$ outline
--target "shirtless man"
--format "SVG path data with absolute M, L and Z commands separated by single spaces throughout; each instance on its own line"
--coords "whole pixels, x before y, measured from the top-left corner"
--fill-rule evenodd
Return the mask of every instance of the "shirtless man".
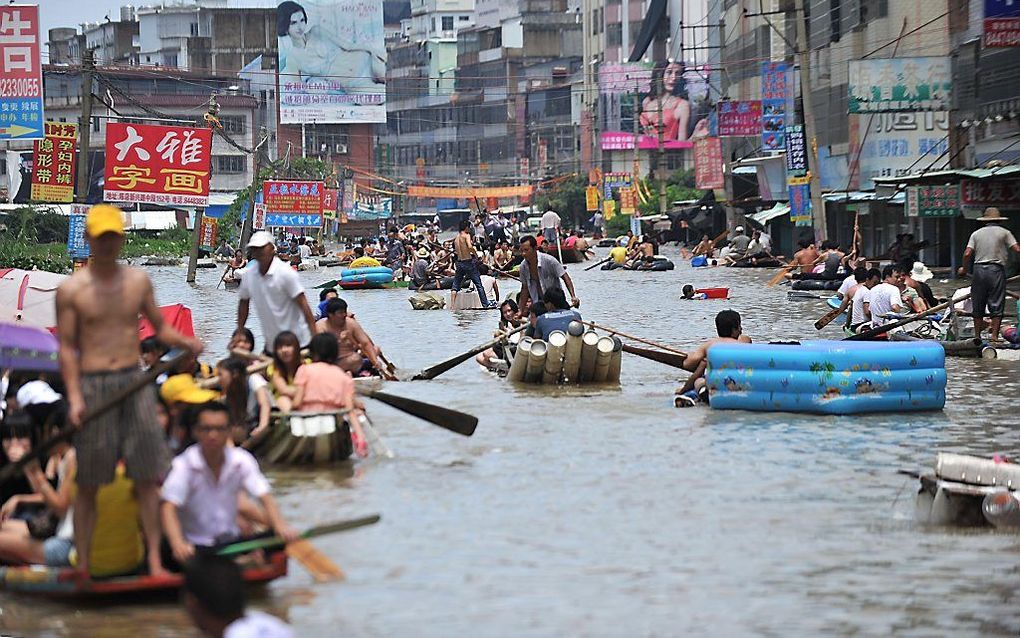
M 330 333 L 336 336 L 339 342 L 339 357 L 337 364 L 355 377 L 363 368 L 363 357 L 368 359 L 373 367 L 385 375 L 386 368 L 380 362 L 378 356 L 381 352 L 354 317 L 348 315 L 348 306 L 344 300 L 337 298 L 329 301 L 325 309 L 326 315 L 316 323 L 316 333 Z
M 714 243 L 706 233 L 693 251 L 692 256 L 700 256 L 711 257 L 714 252 Z
M 472 241 L 470 221 L 461 221 L 459 233 L 454 240 L 454 250 L 456 254 L 456 269 L 452 286 L 451 305 L 455 302 L 456 296 L 460 289 L 462 282 L 466 278 L 474 283 L 482 308 L 495 307 L 497 300 L 490 301 L 486 297 L 477 266 L 478 253 Z
M 799 267 L 801 273 L 810 273 L 819 258 L 819 253 L 812 241 L 806 239 L 799 242 L 800 249 L 794 255 L 788 266 L 794 266 Z M 786 275 L 788 278 L 792 278 L 792 271 Z
M 82 422 L 87 409 L 96 409 L 123 388 L 134 383 L 142 373 L 139 369 L 138 316 L 144 315 L 155 329 L 155 336 L 161 343 L 201 353 L 203 345 L 195 339 L 184 337 L 166 322 L 157 307 L 151 282 L 143 271 L 116 263 L 124 241 L 123 214 L 117 207 L 101 204 L 91 208 L 85 224 L 93 262 L 74 274 L 57 289 L 56 303 L 60 366 L 67 393 L 69 423 L 80 429 L 73 438 L 78 460 L 76 499 L 74 505 L 73 524 L 79 571 L 87 576 L 92 536 L 96 521 L 96 496 L 100 486 L 112 482 L 121 452 L 126 463 L 127 476 L 135 481 L 150 573 L 157 576 L 166 573 L 160 560 L 159 483 L 168 469 L 170 459 L 163 432 L 156 419 L 156 398 L 152 385 L 133 394 L 110 411 L 87 424 Z
M 710 339 L 687 355 L 682 367 L 692 373 L 683 385 L 676 392 L 677 396 L 675 400 L 677 407 L 686 407 L 695 405 L 698 399 L 690 394 L 692 390 L 696 391 L 696 395 L 707 403 L 706 383 L 704 377 L 707 367 L 707 353 L 710 347 L 718 343 L 751 343 L 751 339 L 742 333 L 740 315 L 734 310 L 725 310 L 718 313 L 715 320 L 718 337 Z

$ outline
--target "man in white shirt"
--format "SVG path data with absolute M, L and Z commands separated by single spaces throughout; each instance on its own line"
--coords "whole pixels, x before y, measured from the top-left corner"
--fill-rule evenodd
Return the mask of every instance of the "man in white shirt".
M 863 326 L 869 322 L 870 317 L 867 311 L 871 301 L 871 289 L 879 284 L 881 280 L 881 273 L 876 267 L 866 270 L 866 279 L 857 285 L 848 293 L 850 297 L 852 310 L 849 319 L 849 325 L 852 331 L 859 332 Z
M 257 611 L 246 610 L 245 586 L 239 566 L 228 558 L 211 555 L 200 555 L 186 565 L 183 587 L 183 602 L 195 625 L 207 636 L 214 638 L 292 638 L 293 633 L 290 627 L 279 618 Z
M 870 290 L 870 299 L 865 305 L 865 310 L 871 317 L 872 327 L 880 327 L 896 319 L 887 319 L 884 315 L 891 313 L 902 313 L 905 309 L 905 305 L 902 300 L 900 286 L 904 280 L 904 274 L 898 266 L 888 265 L 882 271 L 883 281 Z
M 253 234 L 248 244 L 256 265 L 245 268 L 238 291 L 237 328 L 243 328 L 248 320 L 250 304 L 252 299 L 262 328 L 266 351 L 270 350 L 276 335 L 285 330 L 294 332 L 302 345 L 308 344 L 315 331 L 315 320 L 305 296 L 303 287 L 296 272 L 275 256 L 275 247 L 271 233 L 260 231 Z
M 556 244 L 558 232 L 561 225 L 561 218 L 555 211 L 549 210 L 544 213 L 541 218 L 541 228 L 544 239 L 552 245 Z
M 298 248 L 300 257 L 302 261 L 309 259 L 311 257 L 312 253 L 310 246 L 309 246 L 306 238 L 302 236 L 299 240 Z

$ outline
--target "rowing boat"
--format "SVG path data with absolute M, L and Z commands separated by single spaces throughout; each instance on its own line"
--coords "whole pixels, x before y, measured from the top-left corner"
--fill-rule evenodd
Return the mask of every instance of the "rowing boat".
M 309 413 L 275 414 L 266 431 L 244 442 L 243 447 L 265 462 L 271 464 L 294 465 L 323 464 L 343 461 L 349 458 L 353 452 L 350 429 L 343 412 L 325 412 Z
M 183 586 L 183 575 L 179 573 L 170 573 L 162 576 L 140 575 L 121 576 L 89 580 L 81 579 L 73 568 L 56 568 L 38 565 L 18 567 L 0 567 L 0 590 L 58 598 L 100 598 L 117 596 L 120 601 L 125 595 L 172 593 L 178 591 Z M 251 584 L 263 584 L 287 575 L 287 555 L 281 551 L 269 554 L 267 564 L 249 566 L 242 568 L 242 576 L 245 582 Z
M 986 499 L 1002 494 L 1008 494 L 1020 485 L 1020 465 L 1006 461 L 952 453 L 938 453 L 934 472 L 918 476 L 921 486 L 917 499 L 917 515 L 922 522 L 939 525 L 951 525 L 975 527 L 999 526 L 1004 522 L 995 515 L 1000 513 L 985 509 Z

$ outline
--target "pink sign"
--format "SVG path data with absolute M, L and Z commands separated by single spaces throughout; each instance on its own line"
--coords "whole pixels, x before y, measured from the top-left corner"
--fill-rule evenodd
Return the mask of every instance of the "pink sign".
M 725 179 L 723 167 L 721 142 L 719 138 L 710 137 L 696 140 L 694 144 L 695 176 L 695 187 L 701 189 L 716 189 L 725 187 Z
M 633 134 L 629 133 L 615 132 L 603 132 L 601 135 L 601 150 L 632 150 L 634 147 Z M 657 136 L 645 135 L 639 136 L 639 149 L 658 149 L 659 142 Z M 668 149 L 688 149 L 693 147 L 693 142 L 689 140 L 681 141 L 672 140 L 663 142 L 663 148 Z
M 719 137 L 738 136 L 755 136 L 760 134 L 761 130 L 762 105 L 760 100 L 742 101 L 728 101 L 721 101 L 717 104 L 718 126 L 718 133 Z

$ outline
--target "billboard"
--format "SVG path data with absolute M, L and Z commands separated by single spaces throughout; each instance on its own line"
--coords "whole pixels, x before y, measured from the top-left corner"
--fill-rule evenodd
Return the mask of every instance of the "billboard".
M 31 199 L 35 201 L 54 202 L 72 202 L 74 194 L 77 136 L 77 123 L 45 122 L 45 138 L 34 142 L 34 167 L 31 186 Z
M 849 62 L 849 113 L 939 111 L 946 110 L 950 108 L 952 80 L 950 59 L 946 57 L 912 57 L 866 60 L 853 60 Z
M 43 124 L 43 88 L 39 37 L 40 31 L 39 9 L 37 5 L 12 5 L 0 6 L 0 74 L 0 140 L 21 139 L 40 139 L 44 137 Z
M 208 202 L 211 161 L 212 129 L 108 122 L 106 133 L 106 158 L 104 176 L 104 200 L 109 201 L 171 204 L 205 207 Z
M 325 184 L 320 181 L 286 180 L 265 180 L 263 184 L 263 200 L 268 211 L 274 213 L 293 213 L 307 215 L 322 215 Z
M 780 151 L 785 149 L 785 129 L 788 117 L 792 114 L 789 102 L 791 98 L 793 81 L 790 67 L 787 63 L 773 62 L 763 62 L 761 71 L 762 97 L 761 139 L 762 151 Z
M 719 137 L 742 136 L 755 136 L 760 134 L 762 126 L 761 122 L 762 116 L 762 104 L 760 100 L 742 101 L 725 100 L 717 103 L 717 124 Z
M 714 137 L 697 139 L 694 144 L 695 176 L 695 187 L 699 189 L 719 189 L 725 187 L 725 180 L 721 144 L 721 139 Z
M 709 118 L 713 107 L 709 99 L 708 70 L 687 68 L 682 62 L 660 62 L 653 63 L 605 63 L 599 67 L 599 88 L 605 125 L 601 138 L 601 149 L 606 150 L 633 150 L 635 119 L 638 130 L 638 147 L 642 149 L 657 149 L 661 127 L 664 149 L 692 148 L 693 140 L 709 135 Z M 660 109 L 663 114 L 660 127 Z
M 1020 4 L 1012 0 L 985 0 L 984 31 L 984 47 L 1005 47 L 1020 46 Z
M 917 113 L 886 113 L 861 118 L 862 128 L 871 119 L 871 128 L 860 150 L 858 164 L 860 189 L 873 190 L 875 177 L 896 177 L 921 173 L 927 170 L 938 170 L 949 166 L 948 140 L 949 116 L 948 112 L 921 112 Z
M 383 26 L 383 3 L 370 0 L 285 0 L 277 8 L 280 122 L 284 124 L 317 123 L 386 123 L 385 86 L 386 55 Z

